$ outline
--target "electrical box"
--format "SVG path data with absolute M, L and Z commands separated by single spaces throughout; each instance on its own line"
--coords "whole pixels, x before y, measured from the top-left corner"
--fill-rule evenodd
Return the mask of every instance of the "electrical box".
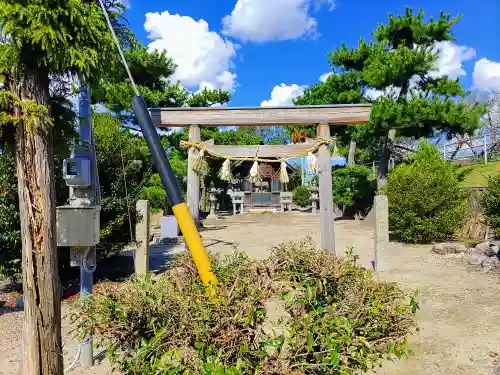
M 100 206 L 61 206 L 56 208 L 57 246 L 69 247 L 83 247 L 94 246 L 100 242 Z
M 63 177 L 65 180 L 68 187 L 78 187 L 82 188 L 91 186 L 91 161 L 87 158 L 83 158 L 76 157 L 72 158 L 63 160 Z

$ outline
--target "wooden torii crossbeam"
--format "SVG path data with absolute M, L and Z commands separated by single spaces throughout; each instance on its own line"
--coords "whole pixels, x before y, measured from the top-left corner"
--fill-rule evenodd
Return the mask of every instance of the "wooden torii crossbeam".
M 150 110 L 154 125 L 160 127 L 178 127 L 189 126 L 189 142 L 201 142 L 200 126 L 283 126 L 304 125 L 317 126 L 317 136 L 321 138 L 330 138 L 330 125 L 359 124 L 368 122 L 371 111 L 371 104 L 356 104 L 354 105 L 330 105 L 308 106 L 230 108 L 226 107 L 210 108 L 154 108 Z M 321 247 L 335 253 L 334 216 L 332 194 L 331 158 L 329 146 L 325 144 L 318 149 L 318 162 L 320 170 L 319 188 L 320 192 L 320 215 Z M 189 149 L 188 170 L 188 205 L 195 220 L 199 220 L 200 178 L 192 169 L 191 157 L 197 150 L 193 147 Z
M 190 125 L 213 126 L 281 126 L 331 124 L 358 124 L 367 122 L 371 111 L 371 105 L 363 104 L 355 105 L 330 105 L 308 106 L 268 107 L 234 107 L 202 108 L 154 108 L 150 110 L 154 125 L 162 127 L 181 127 Z

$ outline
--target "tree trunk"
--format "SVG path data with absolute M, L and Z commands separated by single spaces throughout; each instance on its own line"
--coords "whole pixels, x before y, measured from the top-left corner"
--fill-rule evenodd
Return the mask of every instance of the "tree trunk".
M 55 226 L 55 193 L 52 133 L 50 127 L 35 119 L 31 125 L 22 119 L 18 124 L 16 132 L 16 157 L 21 228 L 24 307 L 24 318 L 21 375 L 63 375 L 63 361 L 61 339 L 61 314 Z M 23 72 L 13 84 L 13 91 L 21 100 L 33 100 L 48 107 L 49 97 L 48 74 L 37 72 Z M 21 117 L 21 108 L 16 108 L 16 114 Z
M 379 195 L 383 190 L 387 184 L 387 180 L 389 169 L 389 163 L 392 152 L 394 139 L 395 139 L 395 129 L 391 129 L 386 137 L 383 142 L 381 149 L 379 163 L 379 167 L 377 181 L 377 191 Z
M 451 153 L 449 160 L 453 160 L 456 156 L 465 142 L 463 141 L 458 141 L 458 143 L 455 148 Z
M 393 152 L 393 145 L 396 138 L 396 129 L 390 129 L 387 136 L 384 140 L 381 149 L 379 163 L 379 168 L 377 180 L 377 194 L 382 194 L 387 184 L 387 180 L 388 176 L 390 159 Z M 407 96 L 410 86 L 410 79 L 404 81 L 401 87 L 401 90 L 399 94 L 398 101 L 404 100 Z

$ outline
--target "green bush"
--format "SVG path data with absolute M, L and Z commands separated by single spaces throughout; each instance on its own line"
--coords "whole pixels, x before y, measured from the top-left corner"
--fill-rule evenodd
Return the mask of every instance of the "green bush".
M 0 278 L 12 278 L 16 276 L 20 273 L 20 256 L 21 252 L 20 223 L 18 204 L 17 183 L 14 159 L 9 153 L 3 152 L 0 156 Z
M 100 218 L 101 232 L 99 247 L 99 252 L 105 257 L 112 256 L 120 252 L 131 240 L 129 217 L 129 211 L 133 231 L 135 227 L 136 217 L 135 208 L 143 187 L 147 184 L 152 173 L 152 161 L 145 140 L 127 130 L 123 130 L 120 121 L 110 114 L 94 113 L 93 120 L 96 148 L 96 153 L 102 197 Z
M 495 232 L 496 238 L 500 237 L 500 174 L 489 178 L 487 187 L 483 194 L 481 203 L 489 225 Z
M 162 209 L 165 213 L 167 209 L 167 201 L 168 201 L 166 192 L 164 188 L 159 174 L 153 174 L 150 179 L 148 186 L 144 187 L 141 192 L 141 199 L 148 200 L 149 202 L 150 210 L 155 213 L 161 211 Z
M 411 315 L 419 308 L 414 298 L 405 294 L 395 283 L 373 280 L 372 272 L 356 265 L 353 254 L 341 258 L 316 248 L 310 239 L 281 245 L 273 250 L 269 259 L 255 262 L 242 253 L 214 257 L 212 264 L 219 281 L 218 297 L 207 296 L 197 274 L 195 265 L 188 255 L 183 255 L 170 265 L 165 274 L 153 280 L 149 277 L 133 280 L 105 289 L 83 302 L 78 302 L 73 314 L 74 320 L 79 322 L 79 334 L 92 333 L 96 344 L 107 348 L 115 365 L 125 373 L 146 375 L 159 374 L 202 374 L 206 375 L 253 374 L 354 374 L 376 367 L 386 359 L 404 357 L 407 352 L 406 338 L 416 328 Z M 279 330 L 263 329 L 278 323 L 269 321 L 266 315 L 266 303 L 279 303 L 282 299 L 287 313 L 280 317 Z
M 293 194 L 292 199 L 293 203 L 300 207 L 304 208 L 309 206 L 311 202 L 311 193 L 308 187 L 306 186 L 298 186 L 293 190 Z
M 446 240 L 458 229 L 464 220 L 466 208 L 466 195 L 460 186 L 459 181 L 453 167 L 449 162 L 442 158 L 437 148 L 428 142 L 422 142 L 409 163 L 397 166 L 389 175 L 387 190 L 389 202 L 389 213 L 390 229 L 395 236 L 406 242 L 429 242 Z
M 345 213 L 349 214 L 353 214 L 360 212 L 364 214 L 368 212 L 373 202 L 373 197 L 375 193 L 375 180 L 372 176 L 372 170 L 364 166 L 350 166 L 333 170 L 332 178 L 333 200 L 337 205 L 343 208 Z

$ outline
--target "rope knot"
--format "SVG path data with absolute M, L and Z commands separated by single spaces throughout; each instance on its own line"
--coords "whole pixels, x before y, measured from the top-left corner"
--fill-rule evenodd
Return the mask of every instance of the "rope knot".
M 180 142 L 180 147 L 183 148 L 190 148 L 192 147 L 197 149 L 200 150 L 204 149 L 204 147 L 203 143 L 199 142 L 195 142 L 182 140 Z

